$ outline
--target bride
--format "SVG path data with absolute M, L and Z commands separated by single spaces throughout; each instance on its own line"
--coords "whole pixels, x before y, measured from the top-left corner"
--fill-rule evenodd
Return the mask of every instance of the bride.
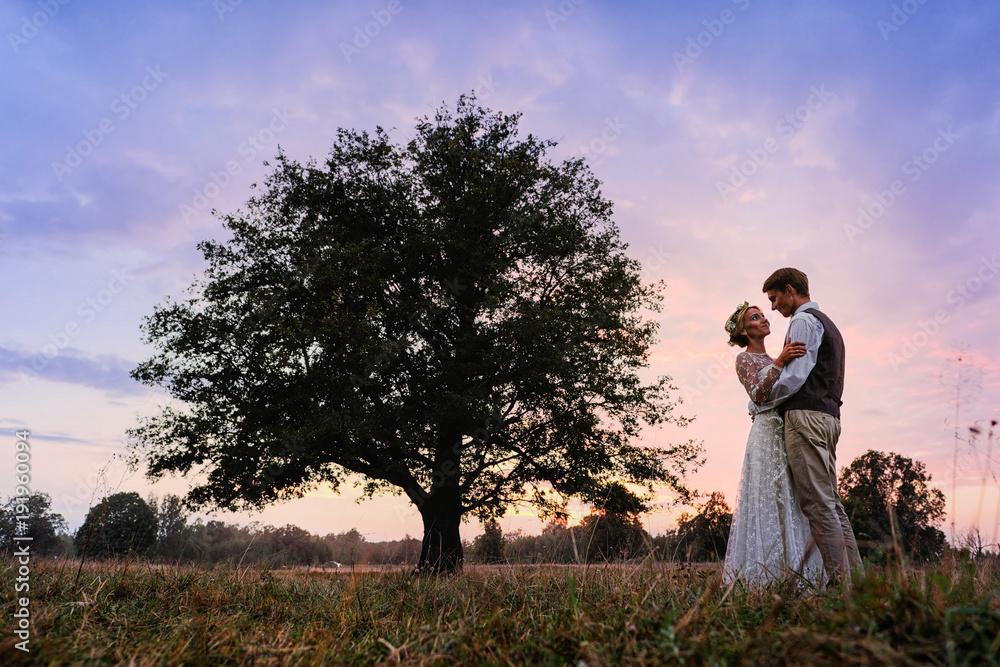
M 770 357 L 765 350 L 764 339 L 770 332 L 769 324 L 761 309 L 744 302 L 726 322 L 729 344 L 747 348 L 736 358 L 736 371 L 752 402 L 751 411 L 754 416 L 747 443 L 739 490 L 733 516 L 724 566 L 724 579 L 729 582 L 736 578 L 762 585 L 794 573 L 817 583 L 822 572 L 822 558 L 812 541 L 808 521 L 802 513 L 792 481 L 784 445 L 783 418 L 773 409 L 760 410 L 785 364 L 806 353 L 802 342 L 787 342 L 777 358 Z

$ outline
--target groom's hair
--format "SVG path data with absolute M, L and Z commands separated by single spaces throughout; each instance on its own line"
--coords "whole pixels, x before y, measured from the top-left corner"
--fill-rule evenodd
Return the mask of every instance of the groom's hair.
M 801 296 L 808 299 L 809 297 L 808 279 L 805 273 L 794 268 L 787 267 L 776 270 L 764 283 L 762 291 L 766 293 L 770 290 L 784 291 L 786 285 L 790 285 Z

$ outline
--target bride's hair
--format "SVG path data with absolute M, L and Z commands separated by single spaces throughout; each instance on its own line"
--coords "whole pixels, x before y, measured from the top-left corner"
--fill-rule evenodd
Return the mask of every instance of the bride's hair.
M 753 305 L 744 305 L 736 309 L 727 321 L 726 330 L 729 336 L 729 346 L 735 346 L 746 347 L 749 343 L 748 339 L 742 332 L 745 326 L 744 323 L 745 314 L 752 308 L 761 309 L 757 306 Z

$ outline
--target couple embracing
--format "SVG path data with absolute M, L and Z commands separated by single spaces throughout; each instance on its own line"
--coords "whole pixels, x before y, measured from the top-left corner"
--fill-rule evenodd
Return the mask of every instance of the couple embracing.
M 784 268 L 774 272 L 762 286 L 774 310 L 791 319 L 785 344 L 777 358 L 767 355 L 763 341 L 771 330 L 762 310 L 745 302 L 726 321 L 729 344 L 747 348 L 737 356 L 736 371 L 751 400 L 749 408 L 753 421 L 748 440 L 724 567 L 724 578 L 762 584 L 789 576 L 799 576 L 817 584 L 838 581 L 861 565 L 853 531 L 837 492 L 836 446 L 841 432 L 840 411 L 844 380 L 844 342 L 838 329 L 810 298 L 807 275 L 794 268 Z

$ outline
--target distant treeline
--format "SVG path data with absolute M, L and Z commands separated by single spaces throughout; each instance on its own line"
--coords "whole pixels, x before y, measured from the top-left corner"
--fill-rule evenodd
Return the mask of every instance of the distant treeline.
M 26 497 L 11 497 L 0 509 L 0 552 L 13 553 L 16 535 L 31 535 L 33 555 L 101 559 L 133 553 L 161 562 L 282 566 L 351 565 L 359 564 L 396 565 L 416 563 L 420 555 L 421 540 L 407 536 L 400 540 L 369 542 L 356 529 L 320 537 L 294 525 L 276 527 L 255 522 L 245 526 L 214 520 L 206 522 L 199 518 L 191 522 L 180 497 L 172 495 L 144 500 L 135 493 L 114 493 L 91 509 L 83 525 L 71 535 L 63 517 L 51 511 L 51 498 L 47 493 L 35 492 Z
M 398 540 L 370 542 L 356 529 L 319 536 L 292 524 L 281 527 L 253 523 L 245 526 L 217 521 L 190 520 L 180 497 L 172 495 L 144 500 L 135 492 L 113 494 L 91 509 L 84 524 L 71 535 L 62 516 L 51 512 L 51 497 L 38 491 L 27 498 L 11 498 L 0 510 L 0 550 L 10 552 L 14 547 L 14 535 L 33 535 L 34 554 L 95 559 L 137 554 L 158 562 L 283 566 L 415 565 L 419 559 L 422 540 L 408 536 Z M 595 513 L 584 518 L 579 525 L 571 526 L 564 522 L 550 522 L 539 535 L 527 535 L 520 531 L 504 535 L 496 521 L 486 521 L 484 534 L 463 544 L 467 563 L 570 563 L 636 559 L 650 556 L 675 560 L 711 560 L 723 556 L 728 528 L 727 515 L 712 525 L 704 523 L 702 511 L 695 517 L 683 516 L 679 529 L 651 538 L 637 517 Z M 707 530 L 718 534 L 701 535 Z
M 421 540 L 407 536 L 400 540 L 376 542 L 369 542 L 356 529 L 320 537 L 294 525 L 280 527 L 256 525 L 242 526 L 215 521 L 205 523 L 197 520 L 185 530 L 184 540 L 173 549 L 161 549 L 153 556 L 168 561 L 202 562 L 210 564 L 229 563 L 240 564 L 265 564 L 269 566 L 317 566 L 325 564 L 347 566 L 361 564 L 398 565 L 416 563 L 420 553 Z
M 173 495 L 143 499 L 135 492 L 112 494 L 90 509 L 83 526 L 71 535 L 62 516 L 51 511 L 51 497 L 36 491 L 27 496 L 10 497 L 0 508 L 0 552 L 12 553 L 17 535 L 31 535 L 33 554 L 97 559 L 136 554 L 159 562 L 283 566 L 416 565 L 420 559 L 421 539 L 407 536 L 400 540 L 369 542 L 357 529 L 317 536 L 295 525 L 277 527 L 255 523 L 245 526 L 191 518 L 180 497 Z M 680 562 L 723 561 L 733 514 L 721 493 L 711 493 L 694 514 L 682 513 L 676 528 L 654 537 L 644 529 L 638 513 L 621 504 L 617 513 L 608 504 L 571 526 L 565 521 L 550 521 L 538 536 L 517 531 L 504 534 L 495 518 L 484 521 L 484 533 L 463 544 L 465 562 L 486 564 L 585 563 L 650 559 Z M 843 470 L 839 488 L 864 557 L 877 563 L 899 552 L 916 561 L 934 561 L 948 549 L 944 533 L 935 526 L 943 521 L 945 496 L 932 485 L 923 463 L 899 455 L 869 450 Z M 986 543 L 976 529 L 955 545 L 978 557 L 997 557 L 1000 545 Z

